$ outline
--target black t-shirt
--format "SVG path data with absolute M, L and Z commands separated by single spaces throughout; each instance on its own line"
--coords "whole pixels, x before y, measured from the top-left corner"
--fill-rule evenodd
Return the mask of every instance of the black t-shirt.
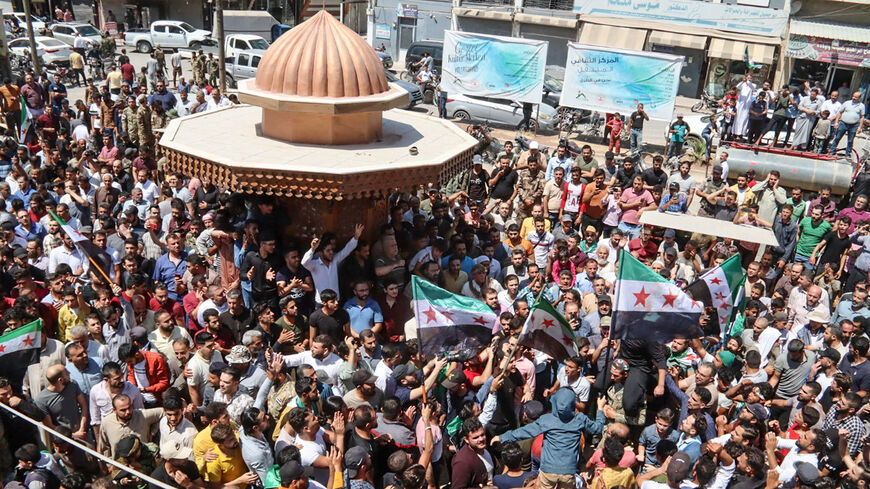
M 668 176 L 666 172 L 660 169 L 657 171 L 653 168 L 649 168 L 644 171 L 642 175 L 645 185 L 653 186 L 658 185 L 662 185 L 663 189 L 667 182 Z
M 629 116 L 630 122 L 630 129 L 636 129 L 643 130 L 644 119 L 645 121 L 644 115 L 637 111 L 635 111 Z
M 823 271 L 825 263 L 830 263 L 835 272 L 838 269 L 840 260 L 844 252 L 850 248 L 851 242 L 848 233 L 845 237 L 840 238 L 836 230 L 831 230 L 823 238 L 826 243 L 824 251 L 818 262 L 818 268 Z
M 616 177 L 620 186 L 623 188 L 628 188 L 632 186 L 634 178 L 638 173 L 633 168 L 630 173 L 626 172 L 624 167 L 621 167 L 617 172 Z
M 297 287 L 290 290 L 288 294 L 296 303 L 298 307 L 302 310 L 303 314 L 308 315 L 313 311 L 314 305 L 314 293 L 304 291 L 301 287 Z M 306 278 L 311 277 L 311 273 L 304 267 L 300 265 L 295 271 L 291 271 L 286 265 L 277 271 L 276 282 L 283 282 L 288 284 L 294 279 L 298 279 L 304 282 Z
M 345 310 L 339 309 L 332 315 L 328 315 L 323 312 L 322 307 L 313 312 L 309 320 L 310 326 L 314 326 L 317 330 L 317 334 L 325 334 L 331 337 L 334 345 L 344 341 L 345 336 L 344 329 L 344 325 L 350 322 L 349 315 Z
M 168 474 L 165 468 L 165 464 L 161 463 L 150 475 L 153 478 L 170 486 L 182 489 L 186 489 L 186 488 L 178 484 L 173 477 Z M 188 461 L 179 469 L 188 477 L 191 482 L 194 482 L 202 478 L 197 468 L 195 463 L 191 461 Z M 149 489 L 162 489 L 157 486 L 149 482 Z
M 487 198 L 488 190 L 488 181 L 490 177 L 486 170 L 481 169 L 480 173 L 475 173 L 471 170 L 468 187 L 468 195 L 471 200 L 481 202 Z
M 509 168 L 506 173 L 502 175 L 491 190 L 491 198 L 503 200 L 510 198 L 513 193 L 515 187 L 518 180 L 518 173 Z

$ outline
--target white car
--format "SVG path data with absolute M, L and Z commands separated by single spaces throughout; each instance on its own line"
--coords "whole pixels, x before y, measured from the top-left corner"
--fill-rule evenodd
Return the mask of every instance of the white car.
M 14 18 L 18 26 L 22 28 L 26 28 L 26 14 L 23 12 L 10 12 L 2 14 L 7 19 Z M 35 32 L 40 32 L 47 27 L 45 22 L 39 18 L 35 16 L 31 16 L 31 23 L 33 28 Z
M 60 23 L 51 25 L 50 30 L 52 31 L 53 37 L 68 44 L 73 47 L 77 32 L 90 44 L 99 46 L 102 40 L 100 33 L 95 27 L 89 24 L 81 22 L 71 22 L 69 23 Z
M 446 106 L 448 116 L 465 121 L 489 121 L 489 122 L 515 126 L 523 120 L 523 103 L 505 99 L 457 94 L 449 94 Z M 557 110 L 546 104 L 536 105 L 540 111 L 539 115 L 533 110 L 530 127 L 533 131 L 537 119 L 541 128 L 550 129 L 556 129 L 558 122 Z
M 57 65 L 69 65 L 69 57 L 73 50 L 70 46 L 54 38 L 46 36 L 36 36 L 37 53 L 46 64 Z M 8 45 L 10 51 L 19 56 L 26 56 L 30 51 L 30 44 L 28 38 L 22 37 L 10 41 Z
M 260 50 L 264 51 L 269 48 L 269 43 L 261 37 L 256 35 L 240 34 L 236 34 L 226 36 L 225 47 L 226 45 L 226 57 L 233 58 L 239 53 L 246 50 Z

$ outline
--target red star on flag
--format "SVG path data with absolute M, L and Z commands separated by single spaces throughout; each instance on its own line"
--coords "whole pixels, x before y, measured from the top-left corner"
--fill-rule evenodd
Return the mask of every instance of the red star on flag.
M 671 292 L 671 293 L 663 295 L 664 300 L 665 300 L 662 306 L 663 307 L 670 305 L 673 309 L 675 306 L 675 301 L 679 296 Z
M 546 319 L 540 322 L 546 327 L 555 327 L 554 320 L 552 319 Z
M 0 353 L 3 353 L 5 351 L 6 347 L 5 345 L 0 345 Z
M 721 293 L 716 293 L 715 295 L 715 299 L 717 300 L 724 301 L 727 297 L 727 296 Z
M 692 306 L 695 307 L 701 308 L 701 303 L 698 301 L 693 300 L 692 302 Z
M 719 308 L 722 309 L 726 309 L 731 306 L 730 305 L 728 302 L 723 301 L 720 305 Z
M 28 347 L 33 346 L 35 339 L 36 338 L 33 338 L 28 335 L 22 341 L 25 345 L 30 346 Z
M 474 317 L 473 321 L 481 325 L 486 326 L 487 324 L 486 320 L 481 316 L 476 316 L 478 317 Z
M 570 338 L 566 336 L 565 335 L 562 339 L 563 343 L 565 343 L 566 346 L 569 346 L 573 345 L 573 340 Z
M 716 277 L 712 279 L 711 278 L 710 283 L 717 285 L 720 285 L 722 280 L 717 277 Z
M 634 304 L 635 306 L 640 305 L 646 307 L 646 305 L 645 301 L 649 298 L 650 294 L 645 292 L 645 288 L 643 286 L 641 290 L 639 293 L 633 293 L 633 294 L 636 298 L 636 303 Z
M 437 312 L 430 306 L 428 310 L 427 311 L 423 311 L 423 313 L 427 318 L 427 322 L 430 323 L 435 322 L 437 319 Z
M 443 311 L 439 311 L 444 317 L 451 321 L 453 321 L 453 317 L 452 317 L 454 313 L 450 312 Z

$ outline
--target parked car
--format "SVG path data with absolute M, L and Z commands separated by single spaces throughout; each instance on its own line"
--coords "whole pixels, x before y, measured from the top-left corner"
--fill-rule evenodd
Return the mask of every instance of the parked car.
M 265 39 L 260 36 L 247 34 L 234 34 L 226 36 L 225 44 L 226 48 L 226 56 L 233 58 L 241 51 L 254 49 L 257 50 L 268 50 L 269 44 Z
M 189 48 L 197 51 L 204 45 L 214 45 L 215 41 L 210 36 L 212 32 L 200 29 L 196 29 L 188 23 L 180 21 L 164 20 L 153 22 L 149 29 L 131 29 L 123 33 L 124 44 L 134 47 L 139 53 L 150 53 L 158 43 L 163 48 Z
M 385 70 L 385 74 L 388 82 L 397 84 L 400 87 L 409 92 L 409 104 L 403 108 L 409 109 L 423 101 L 423 95 L 418 85 L 399 79 L 396 75 L 389 71 Z
M 68 23 L 59 23 L 51 25 L 50 29 L 54 38 L 59 40 L 73 47 L 75 37 L 78 32 L 89 44 L 99 45 L 102 39 L 99 31 L 93 26 L 89 24 L 81 22 L 72 22 Z
M 450 117 L 469 122 L 474 121 L 486 121 L 513 126 L 519 124 L 523 118 L 522 103 L 505 99 L 477 96 L 455 94 L 449 94 L 446 105 L 447 113 Z M 533 110 L 530 128 L 534 129 L 536 122 L 536 115 L 541 128 L 556 130 L 558 122 L 557 110 L 545 104 L 538 105 L 540 111 L 539 115 Z
M 7 20 L 21 29 L 26 29 L 26 14 L 23 12 L 7 12 L 3 14 L 4 19 Z M 43 18 L 31 15 L 31 23 L 34 31 L 42 32 L 47 26 L 47 22 Z
M 54 38 L 46 36 L 36 36 L 37 53 L 46 64 L 69 66 L 69 57 L 73 50 L 71 46 Z M 8 45 L 10 51 L 16 55 L 23 56 L 30 52 L 30 43 L 28 37 L 22 37 L 10 41 Z
M 239 80 L 251 78 L 256 76 L 258 66 L 266 50 L 256 49 L 237 52 L 235 57 L 226 59 L 226 69 L 227 85 L 232 88 L 236 87 Z
M 441 73 L 443 54 L 443 41 L 433 40 L 425 40 L 421 41 L 413 41 L 406 51 L 405 60 L 405 65 L 406 69 L 413 63 L 417 62 L 421 59 L 424 52 L 428 52 L 433 57 L 434 63 L 433 67 L 437 72 Z

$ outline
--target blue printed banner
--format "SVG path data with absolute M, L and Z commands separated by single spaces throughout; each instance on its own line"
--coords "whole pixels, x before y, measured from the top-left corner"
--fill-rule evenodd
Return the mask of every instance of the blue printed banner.
M 453 31 L 445 31 L 442 81 L 442 87 L 449 93 L 453 93 L 500 98 L 520 102 L 540 103 L 542 98 L 544 73 L 547 56 L 547 41 L 503 37 Z
M 633 51 L 572 43 L 568 43 L 568 52 L 563 89 L 561 93 L 560 105 L 609 113 L 621 112 L 623 116 L 634 111 L 639 103 L 643 103 L 645 112 L 653 119 L 671 121 L 684 57 L 641 51 Z

